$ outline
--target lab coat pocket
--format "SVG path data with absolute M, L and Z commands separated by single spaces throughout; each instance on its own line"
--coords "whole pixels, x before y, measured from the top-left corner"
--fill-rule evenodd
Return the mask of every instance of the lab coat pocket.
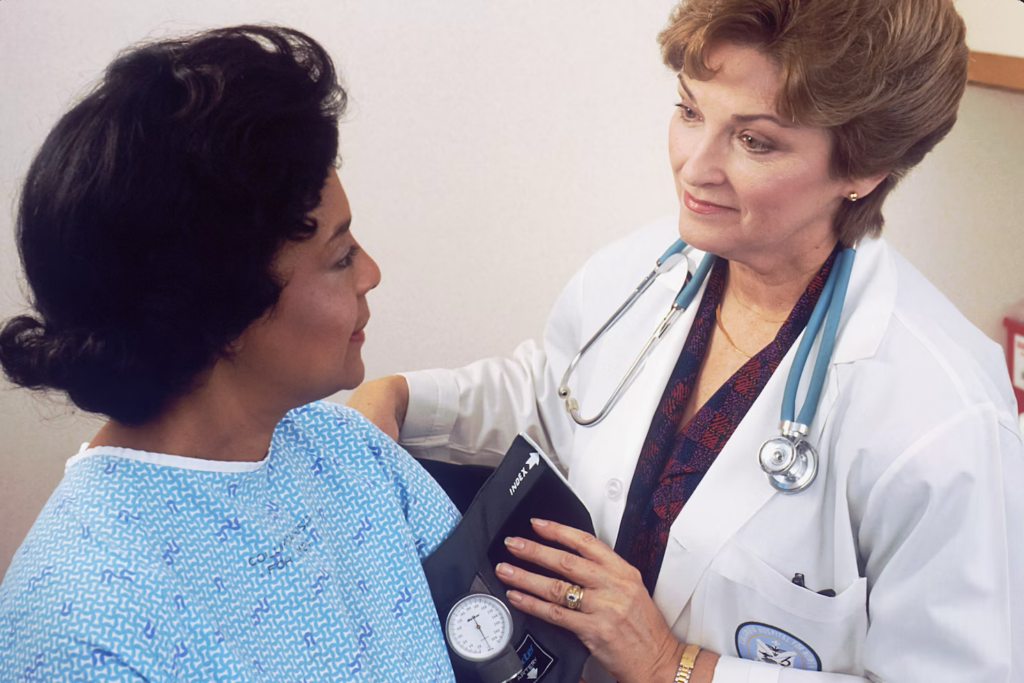
M 861 675 L 861 656 L 867 629 L 867 579 L 860 577 L 832 598 L 798 586 L 747 550 L 734 543 L 728 543 L 711 564 L 706 575 L 707 589 L 704 594 L 702 640 L 704 645 L 722 654 L 773 663 L 786 667 Z M 807 566 L 808 576 L 813 576 L 812 567 Z

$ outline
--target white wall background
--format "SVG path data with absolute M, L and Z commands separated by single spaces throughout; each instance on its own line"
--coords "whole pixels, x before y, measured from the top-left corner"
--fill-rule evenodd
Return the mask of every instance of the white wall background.
M 969 29 L 968 42 L 970 48 L 975 51 L 1000 54 L 1019 57 L 1024 57 L 1024 3 L 1019 0 L 954 0 Z
M 548 307 L 575 268 L 597 247 L 641 224 L 677 209 L 665 152 L 666 125 L 675 99 L 673 78 L 660 64 L 655 38 L 674 0 L 516 0 L 437 0 L 433 2 L 333 0 L 175 0 L 171 2 L 116 0 L 0 0 L 0 320 L 26 308 L 12 229 L 18 184 L 43 137 L 71 100 L 94 80 L 119 49 L 137 40 L 233 23 L 274 21 L 308 31 L 334 55 L 351 95 L 351 107 L 342 128 L 343 180 L 353 205 L 355 234 L 383 267 L 383 283 L 370 297 L 373 316 L 364 353 L 369 377 L 412 368 L 455 365 L 510 350 L 520 339 L 539 336 Z M 1002 310 L 1024 295 L 1024 248 L 1021 243 L 1024 139 L 1024 95 L 970 87 L 957 129 L 890 200 L 888 236 L 983 330 L 999 340 Z M 0 574 L 61 475 L 65 460 L 100 424 L 57 401 L 33 396 L 0 382 Z M 1016 0 L 961 0 L 961 5 L 996 2 L 1020 5 Z

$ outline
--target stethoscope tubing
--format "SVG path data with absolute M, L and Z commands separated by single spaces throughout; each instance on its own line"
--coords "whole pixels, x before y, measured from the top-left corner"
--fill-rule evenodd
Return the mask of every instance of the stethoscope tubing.
M 796 397 L 801 377 L 823 319 L 827 317 L 820 347 L 811 376 L 808 390 L 797 423 L 808 426 L 813 419 L 823 387 L 825 375 L 831 358 L 855 254 L 854 249 L 848 248 L 840 252 L 806 326 L 788 375 L 783 397 L 780 421 L 785 422 L 794 422 Z
M 790 494 L 804 490 L 812 484 L 818 471 L 818 452 L 806 439 L 818 406 L 833 352 L 856 251 L 852 248 L 844 248 L 837 256 L 830 273 L 806 326 L 789 372 L 784 390 L 780 419 L 780 436 L 768 438 L 758 451 L 758 460 L 771 485 L 781 493 Z M 818 352 L 802 408 L 798 417 L 794 422 L 796 395 L 806 362 L 823 319 L 824 327 Z
M 834 346 L 844 305 L 855 254 L 854 249 L 846 248 L 837 255 L 837 262 L 833 265 L 836 276 L 834 289 L 831 293 L 829 299 L 828 314 L 822 334 L 821 346 L 814 365 L 807 395 L 797 421 L 809 426 L 816 411 L 824 385 L 825 377 L 833 354 Z
M 840 251 L 807 323 L 787 378 L 782 401 L 780 421 L 781 437 L 771 437 L 759 450 L 759 459 L 773 487 L 785 494 L 802 490 L 813 482 L 817 469 L 817 452 L 805 439 L 819 403 L 835 343 L 856 252 L 854 248 L 845 248 Z M 571 395 L 568 382 L 585 352 L 627 312 L 658 276 L 673 267 L 675 257 L 680 256 L 687 245 L 679 238 L 657 260 L 655 267 L 641 282 L 626 300 L 583 346 L 570 362 L 558 388 L 558 396 L 565 400 L 566 410 L 579 426 L 592 426 L 603 420 L 614 406 L 626 387 L 636 375 L 656 343 L 665 333 L 681 312 L 691 304 L 718 257 L 708 252 L 674 299 L 668 311 L 599 412 L 592 418 L 583 418 L 579 413 L 578 402 Z M 794 421 L 796 396 L 806 363 L 823 322 L 821 341 L 804 401 L 798 419 Z M 770 458 L 777 448 L 780 438 L 787 451 L 786 465 L 767 465 L 764 458 Z
M 583 356 L 603 334 L 618 321 L 661 274 L 669 270 L 675 265 L 677 256 L 681 256 L 687 245 L 682 239 L 677 239 L 658 259 L 654 268 L 641 282 L 630 295 L 583 346 L 571 361 L 563 376 L 558 388 L 558 396 L 566 402 L 566 410 L 579 426 L 592 426 L 603 420 L 611 410 L 625 389 L 635 377 L 657 342 L 671 326 L 680 313 L 691 304 L 717 258 L 711 254 L 706 254 L 688 281 L 684 283 L 668 311 L 597 414 L 591 418 L 580 416 L 578 403 L 572 396 L 567 383 Z

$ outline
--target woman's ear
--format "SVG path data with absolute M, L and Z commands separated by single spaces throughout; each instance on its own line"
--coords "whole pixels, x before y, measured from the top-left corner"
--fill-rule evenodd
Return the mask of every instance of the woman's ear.
M 868 195 L 889 175 L 888 171 L 884 171 L 877 174 L 860 178 L 850 179 L 846 193 L 847 198 L 853 200 L 864 198 Z
M 244 338 L 245 334 L 243 330 L 243 333 L 230 342 L 228 344 L 225 350 L 227 356 L 230 357 L 237 355 L 244 348 Z

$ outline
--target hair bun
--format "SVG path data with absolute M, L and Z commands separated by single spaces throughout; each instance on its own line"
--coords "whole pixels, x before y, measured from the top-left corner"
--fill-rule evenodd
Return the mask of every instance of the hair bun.
M 159 410 L 165 398 L 163 392 L 156 388 L 164 384 L 147 371 L 153 364 L 136 362 L 129 350 L 131 346 L 113 335 L 103 340 L 94 332 L 73 329 L 55 330 L 48 328 L 45 323 L 30 316 L 23 315 L 10 319 L 0 330 L 0 363 L 7 378 L 16 385 L 35 390 L 55 390 L 65 392 L 74 403 L 84 410 L 104 414 L 118 414 L 118 419 L 128 424 L 140 423 Z

